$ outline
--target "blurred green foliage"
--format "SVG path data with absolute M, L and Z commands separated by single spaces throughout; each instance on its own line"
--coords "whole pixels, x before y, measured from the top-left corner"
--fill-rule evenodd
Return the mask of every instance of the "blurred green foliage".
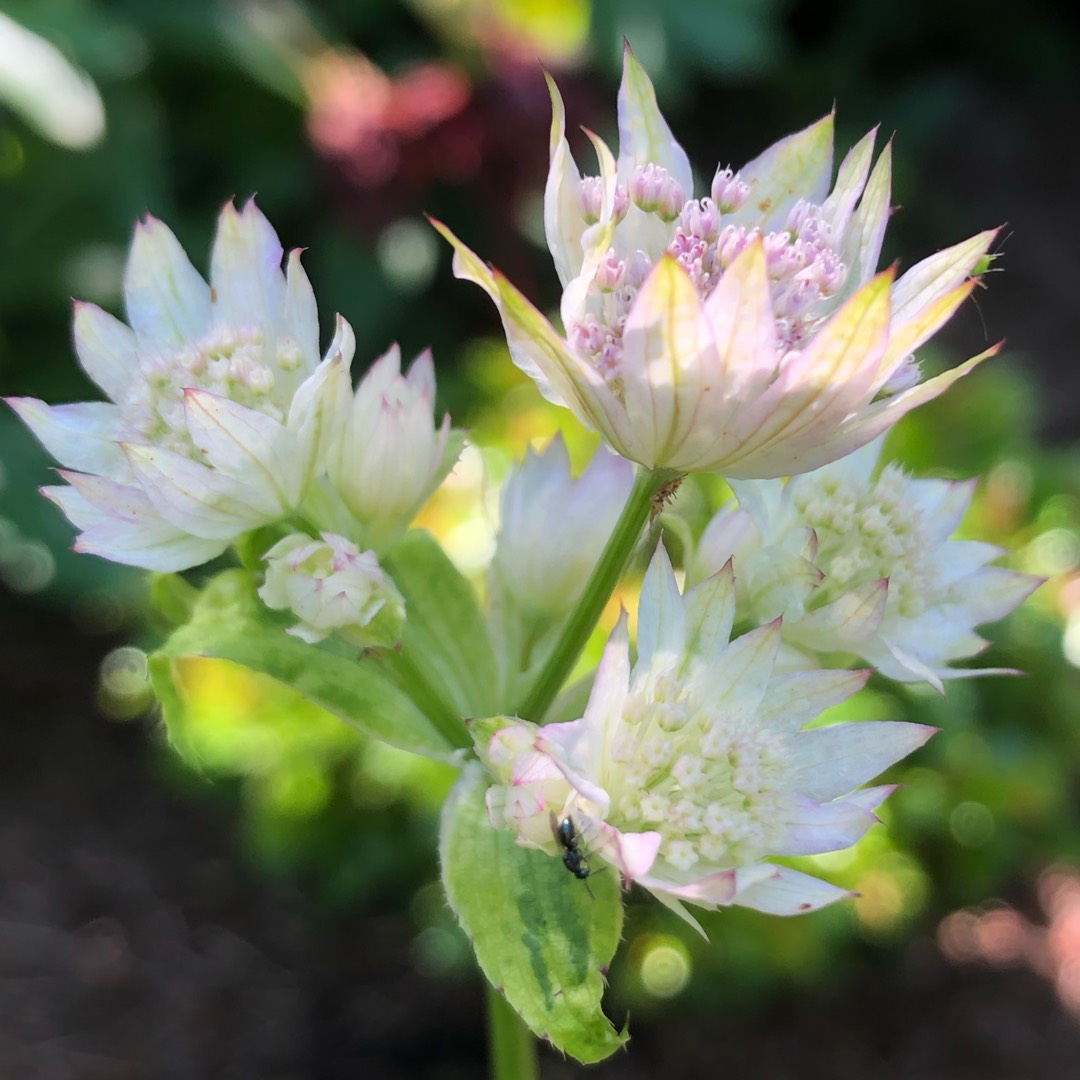
M 577 121 L 610 131 L 621 39 L 626 34 L 653 75 L 673 125 L 702 169 L 743 159 L 840 102 L 841 143 L 877 122 L 897 130 L 897 192 L 905 205 L 886 255 L 928 250 L 985 226 L 976 209 L 925 168 L 932 142 L 976 114 L 989 88 L 1025 80 L 1050 89 L 1069 84 L 1075 63 L 1051 13 L 1034 4 L 1020 20 L 1011 5 L 849 0 L 829 8 L 793 0 L 688 0 L 666 5 L 630 0 L 539 0 L 365 0 L 364 4 L 230 3 L 223 0 L 0 0 L 0 11 L 50 42 L 97 86 L 106 116 L 105 138 L 85 150 L 56 145 L 0 99 L 0 382 L 5 393 L 78 401 L 94 394 L 71 357 L 68 324 L 71 294 L 119 311 L 124 252 L 134 219 L 148 210 L 167 220 L 200 266 L 222 201 L 255 193 L 287 246 L 304 244 L 325 327 L 340 309 L 357 328 L 359 368 L 397 338 L 407 353 L 434 344 L 443 401 L 472 431 L 496 475 L 527 441 L 560 423 L 508 364 L 484 302 L 450 281 L 447 257 L 419 221 L 421 209 L 440 214 L 550 307 L 557 284 L 535 235 L 549 115 L 535 56 L 560 72 Z M 1036 404 L 1028 381 L 1000 359 L 903 423 L 891 446 L 917 473 L 985 476 L 968 523 L 972 533 L 1014 548 L 1017 566 L 1052 578 L 1040 593 L 992 633 L 991 663 L 1024 670 L 1024 677 L 951 682 L 948 697 L 876 681 L 857 703 L 871 714 L 938 724 L 943 732 L 893 777 L 905 785 L 886 809 L 887 829 L 874 830 L 853 852 L 816 861 L 863 894 L 858 901 L 790 922 L 730 911 L 706 920 L 714 943 L 706 946 L 656 905 L 634 902 L 613 979 L 615 998 L 641 1016 L 676 994 L 697 1009 L 747 1004 L 784 982 L 815 985 L 866 949 L 889 948 L 954 907 L 982 902 L 1056 860 L 1080 858 L 1076 793 L 1080 758 L 1080 455 L 1036 445 Z M 234 805 L 253 860 L 268 872 L 296 877 L 330 911 L 360 904 L 410 908 L 417 926 L 415 963 L 436 975 L 471 963 L 439 894 L 433 860 L 436 812 L 453 776 L 450 769 L 376 745 L 267 680 L 206 660 L 190 670 L 184 759 L 162 756 L 171 783 Z M 35 490 L 51 476 L 44 456 L 11 415 L 0 415 L 0 573 L 8 586 L 40 593 L 95 631 L 142 633 L 141 576 L 67 551 L 71 530 Z M 459 490 L 448 491 L 426 519 L 464 566 L 485 535 L 472 511 L 483 482 L 468 469 Z M 439 111 L 427 116 L 406 78 L 420 64 L 440 74 Z M 704 515 L 717 487 L 702 483 L 682 495 Z M 382 94 L 401 107 L 376 116 L 364 107 Z M 369 167 L 380 153 L 392 164 L 381 180 Z M 589 441 L 567 432 L 579 461 Z

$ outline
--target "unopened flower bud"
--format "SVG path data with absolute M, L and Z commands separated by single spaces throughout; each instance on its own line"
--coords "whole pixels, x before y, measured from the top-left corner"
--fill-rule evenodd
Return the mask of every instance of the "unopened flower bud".
M 595 223 L 601 218 L 604 189 L 603 179 L 598 176 L 584 176 L 580 182 L 580 191 L 581 201 L 585 222 L 590 225 Z
M 430 351 L 417 358 L 406 375 L 401 372 L 400 352 L 396 345 L 374 363 L 357 388 L 348 415 L 326 453 L 330 481 L 353 516 L 367 527 L 375 547 L 407 526 L 455 462 L 461 444 L 451 439 L 449 416 L 437 427 L 433 415 L 435 389 L 434 370 Z
M 580 193 L 583 215 L 587 225 L 595 224 L 603 217 L 604 179 L 597 176 L 586 176 L 580 180 Z M 630 198 L 625 185 L 616 185 L 614 191 L 612 216 L 617 225 L 625 216 L 630 204 Z
M 654 213 L 666 221 L 674 221 L 679 215 L 685 203 L 685 194 L 680 184 L 663 167 L 650 163 L 636 167 L 630 182 L 629 194 L 634 203 L 646 213 Z
M 357 647 L 392 646 L 399 641 L 405 617 L 405 602 L 392 581 L 385 575 L 373 551 L 361 552 L 357 545 L 336 534 L 324 532 L 320 541 L 301 533 L 290 534 L 271 548 L 266 555 L 267 568 L 265 582 L 258 592 L 265 604 L 272 609 L 291 611 L 300 621 L 286 632 L 310 643 L 318 642 L 335 633 Z
M 720 211 L 712 199 L 706 198 L 699 200 L 691 200 L 686 203 L 680 214 L 680 227 L 685 235 L 699 238 L 707 243 L 711 243 L 717 239 L 720 231 Z
M 624 276 L 626 265 L 623 260 L 618 259 L 613 249 L 610 249 L 597 269 L 594 280 L 597 288 L 603 292 L 611 292 L 618 288 Z
M 741 207 L 749 194 L 749 185 L 742 181 L 738 173 L 734 173 L 731 167 L 717 170 L 711 186 L 711 195 L 714 202 L 722 213 L 733 213 Z

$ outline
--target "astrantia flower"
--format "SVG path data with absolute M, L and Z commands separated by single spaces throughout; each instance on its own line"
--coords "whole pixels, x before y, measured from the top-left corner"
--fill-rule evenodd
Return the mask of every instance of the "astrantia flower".
M 405 602 L 392 581 L 385 575 L 373 551 L 361 552 L 357 545 L 338 535 L 323 532 L 321 541 L 304 534 L 291 534 L 274 545 L 265 555 L 267 566 L 265 582 L 258 593 L 269 608 L 293 612 L 301 621 L 286 631 L 310 643 L 318 642 L 335 633 L 358 647 L 391 646 L 399 641 L 405 618 Z
M 502 488 L 501 519 L 493 568 L 505 592 L 526 611 L 536 616 L 558 616 L 570 610 L 575 605 L 613 530 L 633 484 L 633 467 L 625 460 L 601 448 L 580 477 L 571 478 L 569 458 L 561 435 L 557 435 L 541 454 L 530 450 Z
M 211 257 L 210 284 L 199 275 L 166 225 L 150 216 L 136 227 L 123 285 L 129 327 L 93 304 L 76 304 L 74 323 L 75 347 L 82 367 L 113 401 L 52 406 L 28 397 L 8 401 L 62 466 L 68 485 L 44 489 L 81 531 L 75 547 L 119 562 L 167 572 L 197 565 L 219 554 L 243 532 L 287 517 L 298 506 L 326 439 L 325 389 L 346 378 L 353 347 L 352 331 L 342 319 L 325 361 L 320 365 L 316 301 L 296 250 L 282 273 L 282 248 L 272 227 L 252 201 L 239 212 L 228 204 L 221 214 Z
M 734 557 L 740 617 L 759 624 L 782 614 L 784 643 L 811 653 L 852 652 L 895 680 L 931 682 L 940 689 L 943 678 L 1002 673 L 1000 669 L 951 669 L 949 663 L 977 655 L 988 645 L 972 628 L 1003 617 L 1041 583 L 1039 578 L 989 564 L 1004 551 L 988 543 L 950 540 L 973 496 L 974 484 L 912 478 L 892 462 L 875 475 L 880 446 L 877 442 L 837 462 L 790 480 L 732 481 L 740 505 L 723 508 L 704 531 L 694 561 L 694 576 L 706 577 Z
M 815 854 L 843 849 L 857 841 L 877 819 L 873 812 L 893 789 L 889 786 L 852 791 L 922 744 L 934 729 L 902 722 L 841 723 L 804 731 L 823 710 L 848 698 L 866 682 L 866 671 L 773 672 L 782 633 L 778 621 L 728 642 L 736 605 L 731 565 L 681 596 L 665 552 L 660 547 L 645 578 L 639 612 L 637 662 L 631 667 L 624 618 L 604 652 L 585 715 L 576 721 L 539 727 L 519 720 L 481 722 L 475 731 L 481 754 L 500 782 L 487 793 L 492 824 L 515 830 L 521 843 L 558 854 L 550 822 L 571 818 L 583 846 L 684 914 L 683 901 L 709 908 L 737 904 L 776 914 L 798 914 L 850 895 L 843 889 L 770 861 L 773 857 Z
M 457 460 L 463 442 L 459 432 L 452 432 L 448 414 L 437 428 L 434 421 L 435 379 L 432 355 L 427 350 L 415 359 L 406 375 L 402 375 L 400 350 L 396 344 L 374 363 L 358 385 L 354 396 L 339 397 L 334 404 L 333 436 L 326 450 L 326 464 L 332 487 L 352 516 L 360 523 L 369 543 L 384 542 L 396 532 L 407 526 Z
M 985 232 L 919 263 L 894 283 L 891 271 L 875 275 L 889 209 L 891 162 L 888 146 L 871 169 L 875 132 L 864 137 L 844 159 L 831 192 L 833 121 L 831 115 L 776 144 L 740 170 L 718 169 L 708 193 L 695 198 L 690 164 L 657 108 L 653 86 L 628 49 L 618 101 L 619 160 L 594 136 L 601 175 L 581 177 L 565 138 L 562 99 L 551 85 L 554 114 L 544 217 L 548 240 L 564 289 L 561 307 L 563 338 L 503 276 L 491 271 L 441 225 L 436 225 L 455 247 L 455 273 L 483 286 L 499 307 L 512 356 L 548 397 L 600 432 L 617 452 L 650 468 L 721 472 L 727 476 L 754 478 L 796 474 L 832 461 L 873 439 L 915 406 L 938 395 L 989 353 L 923 383 L 912 353 L 948 319 L 968 294 L 994 234 Z

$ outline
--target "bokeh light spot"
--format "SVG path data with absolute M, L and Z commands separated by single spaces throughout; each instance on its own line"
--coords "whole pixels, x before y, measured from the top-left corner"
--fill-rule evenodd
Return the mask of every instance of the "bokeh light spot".
M 692 972 L 691 960 L 685 945 L 677 938 L 666 935 L 653 935 L 648 938 L 641 952 L 639 975 L 642 985 L 652 995 L 659 998 L 671 998 L 681 993 L 688 983 Z
M 412 292 L 423 288 L 431 281 L 437 265 L 439 252 L 434 230 L 419 222 L 407 219 L 401 219 L 389 225 L 379 236 L 376 253 L 379 264 L 389 281 L 401 291 Z
M 949 826 L 954 839 L 964 847 L 975 848 L 985 845 L 993 836 L 996 829 L 996 824 L 993 814 L 985 804 L 974 801 L 965 801 L 955 807 L 949 817 Z

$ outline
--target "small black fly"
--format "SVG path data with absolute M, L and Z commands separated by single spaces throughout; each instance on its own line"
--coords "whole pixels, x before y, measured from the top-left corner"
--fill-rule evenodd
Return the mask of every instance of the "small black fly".
M 562 860 L 566 869 L 579 879 L 586 882 L 586 888 L 591 897 L 592 893 L 586 880 L 592 872 L 587 856 L 580 848 L 580 838 L 572 818 L 568 816 L 559 820 L 553 811 L 550 816 L 552 832 L 562 849 Z

